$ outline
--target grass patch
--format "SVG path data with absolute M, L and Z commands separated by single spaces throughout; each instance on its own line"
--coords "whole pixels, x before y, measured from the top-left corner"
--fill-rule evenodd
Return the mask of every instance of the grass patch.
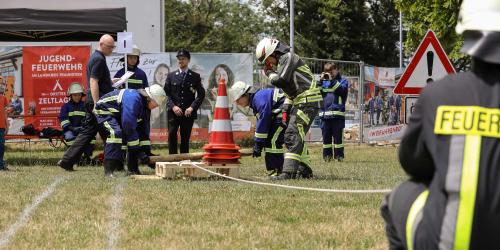
M 132 180 L 119 173 L 120 178 L 116 180 L 104 180 L 102 167 L 80 167 L 76 172 L 68 173 L 54 167 L 63 151 L 40 145 L 31 154 L 31 167 L 27 167 L 28 153 L 17 145 L 8 146 L 6 158 L 12 171 L 0 173 L 0 187 L 2 191 L 0 222 L 0 233 L 17 219 L 22 210 L 59 175 L 67 179 L 36 209 L 27 225 L 19 230 L 7 247 L 14 249 L 73 249 L 77 248 L 100 249 L 107 247 L 111 214 L 111 199 L 114 187 L 124 181 L 117 248 L 127 249 L 341 249 L 387 249 L 382 219 L 379 215 L 379 207 L 384 194 L 336 194 L 289 190 L 243 184 L 219 180 L 174 181 L 162 180 Z M 399 166 L 396 155 L 398 149 L 390 147 L 347 146 L 345 162 L 321 162 L 321 146 L 310 145 L 315 178 L 311 180 L 293 180 L 280 182 L 284 184 L 323 188 L 354 189 L 372 189 L 390 188 L 406 178 Z M 263 158 L 258 159 L 247 157 L 242 159 L 241 176 L 250 179 L 266 174 Z M 155 153 L 166 154 L 166 147 L 155 147 Z M 143 172 L 151 171 L 142 167 Z

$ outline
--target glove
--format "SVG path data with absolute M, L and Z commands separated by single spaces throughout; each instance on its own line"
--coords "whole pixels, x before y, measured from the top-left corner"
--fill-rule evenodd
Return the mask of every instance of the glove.
M 286 125 L 288 122 L 287 112 L 282 112 L 282 123 Z
M 252 157 L 253 156 L 254 158 L 261 157 L 262 147 L 259 143 L 255 143 L 254 145 Z

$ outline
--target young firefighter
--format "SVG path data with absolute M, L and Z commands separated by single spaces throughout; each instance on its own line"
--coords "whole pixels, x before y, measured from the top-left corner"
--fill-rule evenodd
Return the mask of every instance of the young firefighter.
M 139 170 L 138 162 L 141 151 L 139 139 L 139 133 L 138 120 L 142 118 L 147 109 L 150 110 L 158 107 L 158 103 L 162 103 L 165 99 L 166 95 L 162 87 L 158 85 L 154 85 L 143 90 L 141 89 L 137 90 L 129 89 L 115 90 L 101 97 L 97 103 L 94 111 L 97 117 L 99 128 L 106 136 L 106 143 L 104 153 L 104 161 L 105 177 L 114 177 L 113 171 L 120 168 L 123 164 L 122 142 L 128 146 L 128 158 L 127 165 L 129 174 L 141 174 Z
M 83 128 L 83 120 L 85 119 L 86 113 L 85 103 L 82 99 L 85 95 L 82 87 L 79 83 L 75 82 L 70 85 L 68 89 L 68 94 L 69 100 L 61 108 L 59 117 L 60 125 L 63 130 L 64 134 L 64 138 L 67 144 L 67 145 L 71 145 Z M 81 159 L 79 163 L 82 165 L 86 165 L 92 163 L 92 154 L 94 149 L 95 143 L 95 138 L 87 145 L 86 145 Z
M 231 93 L 232 101 L 237 103 L 239 106 L 244 107 L 250 106 L 257 118 L 255 137 L 255 142 L 253 152 L 253 157 L 260 157 L 263 148 L 265 151 L 265 158 L 266 168 L 268 172 L 268 176 L 277 176 L 281 174 L 283 168 L 284 154 L 283 146 L 284 140 L 284 131 L 286 124 L 282 122 L 282 109 L 285 98 L 282 90 L 275 88 L 262 89 L 255 92 L 251 92 L 251 86 L 238 80 L 231 88 Z
M 324 67 L 324 71 L 321 77 L 321 81 L 323 98 L 323 106 L 319 115 L 322 121 L 321 126 L 323 138 L 323 159 L 327 162 L 331 161 L 332 157 L 339 161 L 343 161 L 344 157 L 343 130 L 345 127 L 345 104 L 347 100 L 348 90 L 348 81 L 344 78 L 342 78 L 335 64 L 331 63 L 327 63 Z M 333 138 L 333 145 L 332 142 L 332 136 Z
M 127 70 L 135 73 L 127 80 L 129 89 L 144 89 L 148 87 L 148 81 L 146 73 L 140 68 L 139 68 L 141 52 L 138 46 L 134 45 L 132 52 L 133 53 L 127 54 Z M 150 132 L 150 112 L 146 109 L 145 113 L 138 126 L 143 128 L 139 130 L 140 132 L 139 136 L 141 149 L 148 156 L 155 156 L 151 151 Z M 126 72 L 124 67 L 117 72 L 114 76 L 114 78 L 119 78 L 123 76 Z M 121 90 L 126 87 L 124 83 L 120 87 Z M 120 60 L 124 61 L 124 57 Z M 161 105 L 161 103 L 158 104 Z
M 304 139 L 314 119 L 317 115 L 322 103 L 322 98 L 320 90 L 317 86 L 312 73 L 308 66 L 295 54 L 290 51 L 290 47 L 275 39 L 265 38 L 257 45 L 256 52 L 256 56 L 259 62 L 265 64 L 264 71 L 265 75 L 270 79 L 271 84 L 283 90 L 286 97 L 284 108 L 284 118 L 288 123 L 284 138 L 287 150 L 285 156 L 282 175 L 271 178 L 275 180 L 294 179 L 298 175 L 305 178 L 312 177 L 312 170 L 310 167 L 310 161 Z

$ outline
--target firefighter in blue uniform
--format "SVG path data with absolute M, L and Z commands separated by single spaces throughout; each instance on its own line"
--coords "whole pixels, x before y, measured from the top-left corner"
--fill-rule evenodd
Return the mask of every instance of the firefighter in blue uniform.
M 324 71 L 321 77 L 321 81 L 323 100 L 323 106 L 319 114 L 321 121 L 321 126 L 323 138 L 323 159 L 327 162 L 331 161 L 333 158 L 339 161 L 343 161 L 344 157 L 343 130 L 345 127 L 345 104 L 347 100 L 348 90 L 348 83 L 347 79 L 341 77 L 337 67 L 334 63 L 327 63 L 324 67 Z
M 149 85 L 146 73 L 141 69 L 139 68 L 141 51 L 135 44 L 133 47 L 132 53 L 127 54 L 127 70 L 135 73 L 127 80 L 129 89 L 146 89 Z M 146 109 L 145 113 L 142 118 L 139 122 L 138 126 L 141 127 L 139 136 L 140 140 L 140 145 L 142 149 L 142 152 L 148 156 L 157 156 L 151 152 L 150 131 L 150 112 Z M 126 72 L 124 67 L 115 74 L 114 78 L 119 78 L 123 76 Z M 121 89 L 127 87 L 123 83 L 119 88 Z M 120 61 L 124 61 L 123 57 Z
M 61 108 L 59 117 L 60 125 L 63 130 L 64 134 L 64 138 L 68 146 L 72 145 L 74 140 L 82 129 L 84 119 L 86 115 L 86 111 L 85 104 L 82 99 L 85 95 L 82 87 L 79 83 L 75 82 L 70 85 L 68 89 L 68 94 L 69 100 Z M 94 148 L 95 143 L 95 139 L 93 139 L 90 144 L 86 146 L 82 157 L 80 161 L 80 165 L 86 165 L 92 163 L 91 159 Z
M 255 92 L 251 92 L 251 86 L 238 80 L 231 88 L 231 93 L 232 101 L 237 103 L 239 106 L 244 107 L 250 106 L 257 118 L 255 137 L 255 142 L 253 152 L 253 157 L 260 157 L 263 149 L 265 150 L 265 156 L 266 168 L 268 172 L 268 176 L 277 176 L 281 174 L 283 168 L 284 156 L 283 144 L 284 142 L 284 133 L 286 126 L 282 121 L 282 110 L 285 97 L 283 91 L 277 88 L 262 89 Z
M 141 151 L 139 139 L 139 130 L 144 128 L 138 127 L 138 120 L 142 118 L 147 108 L 150 110 L 157 107 L 158 103 L 162 103 L 166 97 L 164 90 L 158 85 L 154 85 L 143 90 L 141 89 L 137 90 L 129 89 L 115 90 L 101 97 L 97 103 L 94 112 L 96 115 L 100 130 L 106 135 L 106 143 L 104 153 L 104 160 L 105 176 L 110 177 L 114 177 L 113 171 L 119 168 L 122 164 L 123 159 L 122 142 L 127 145 L 128 149 L 127 166 L 129 174 L 141 174 L 139 170 L 138 163 Z

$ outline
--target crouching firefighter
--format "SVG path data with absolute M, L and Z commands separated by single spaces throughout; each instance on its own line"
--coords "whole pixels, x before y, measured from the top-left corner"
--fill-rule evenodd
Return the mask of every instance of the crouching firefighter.
M 461 7 L 456 30 L 464 39 L 462 51 L 472 57 L 471 71 L 450 75 L 426 87 L 422 92 L 416 104 L 401 142 L 399 157 L 401 165 L 410 178 L 397 187 L 386 197 L 381 211 L 386 224 L 386 230 L 391 249 L 498 249 L 500 230 L 500 170 L 500 24 L 500 2 L 496 0 L 464 0 Z
M 82 87 L 79 83 L 75 82 L 70 85 L 68 89 L 68 94 L 69 100 L 61 108 L 59 116 L 60 125 L 63 130 L 64 134 L 64 138 L 67 145 L 70 146 L 83 128 L 83 120 L 85 119 L 86 113 L 85 103 L 82 99 L 85 95 Z M 92 163 L 92 156 L 94 148 L 96 142 L 95 138 L 90 142 L 92 143 L 86 145 L 82 156 L 79 162 L 79 165 L 87 165 Z
M 138 67 L 140 63 L 141 50 L 139 49 L 137 45 L 133 45 L 132 53 L 127 54 L 127 71 L 134 72 L 134 73 L 127 81 L 128 85 L 127 88 L 132 89 L 144 89 L 149 86 L 148 79 L 146 73 L 142 69 Z M 145 154 L 148 156 L 157 156 L 151 152 L 150 131 L 150 111 L 146 109 L 142 119 L 140 119 L 138 126 L 143 128 L 139 130 L 139 135 L 140 145 L 143 153 L 140 154 Z M 124 67 L 117 72 L 114 77 L 119 78 L 123 76 L 126 72 Z M 122 89 L 127 87 L 123 84 L 118 87 Z M 123 57 L 120 61 L 124 61 Z M 158 105 L 162 105 L 160 102 Z
M 141 151 L 139 139 L 139 131 L 138 120 L 142 119 L 147 109 L 150 110 L 158 107 L 158 103 L 162 103 L 165 99 L 166 95 L 162 87 L 158 85 L 154 85 L 143 90 L 141 89 L 136 90 L 132 89 L 115 90 L 101 97 L 97 103 L 94 111 L 96 115 L 100 130 L 106 135 L 106 143 L 104 151 L 104 160 L 105 176 L 110 177 L 114 177 L 113 170 L 120 169 L 123 164 L 122 142 L 128 146 L 127 169 L 129 174 L 141 174 L 138 166 L 138 162 Z
M 286 97 L 283 108 L 284 118 L 288 123 L 284 137 L 285 143 L 287 150 L 284 158 L 283 172 L 278 176 L 270 178 L 275 180 L 292 179 L 299 177 L 306 178 L 312 177 L 312 170 L 310 167 L 310 160 L 305 142 L 305 137 L 322 104 L 322 98 L 320 90 L 309 67 L 296 55 L 290 51 L 290 47 L 275 39 L 265 38 L 257 45 L 256 52 L 256 56 L 259 62 L 265 65 L 264 70 L 265 75 L 269 78 L 271 84 L 283 90 Z
M 284 158 L 284 152 L 283 148 L 284 138 L 284 133 L 286 126 L 282 121 L 282 107 L 285 99 L 283 91 L 277 88 L 260 89 L 255 92 L 251 91 L 251 86 L 238 80 L 231 88 L 231 93 L 232 101 L 237 103 L 240 107 L 250 107 L 253 111 L 257 119 L 255 136 L 254 137 L 255 140 L 253 152 L 253 157 L 260 157 L 263 148 L 265 152 L 265 160 L 266 168 L 268 172 L 268 176 L 277 176 L 282 173 Z
M 321 76 L 320 80 L 322 89 L 323 105 L 319 114 L 321 121 L 321 125 L 323 141 L 323 159 L 327 162 L 331 161 L 332 157 L 339 161 L 343 161 L 344 157 L 343 131 L 345 127 L 345 104 L 347 100 L 348 90 L 348 83 L 347 79 L 341 77 L 341 76 L 336 65 L 332 63 L 326 63 L 324 67 L 324 71 Z

